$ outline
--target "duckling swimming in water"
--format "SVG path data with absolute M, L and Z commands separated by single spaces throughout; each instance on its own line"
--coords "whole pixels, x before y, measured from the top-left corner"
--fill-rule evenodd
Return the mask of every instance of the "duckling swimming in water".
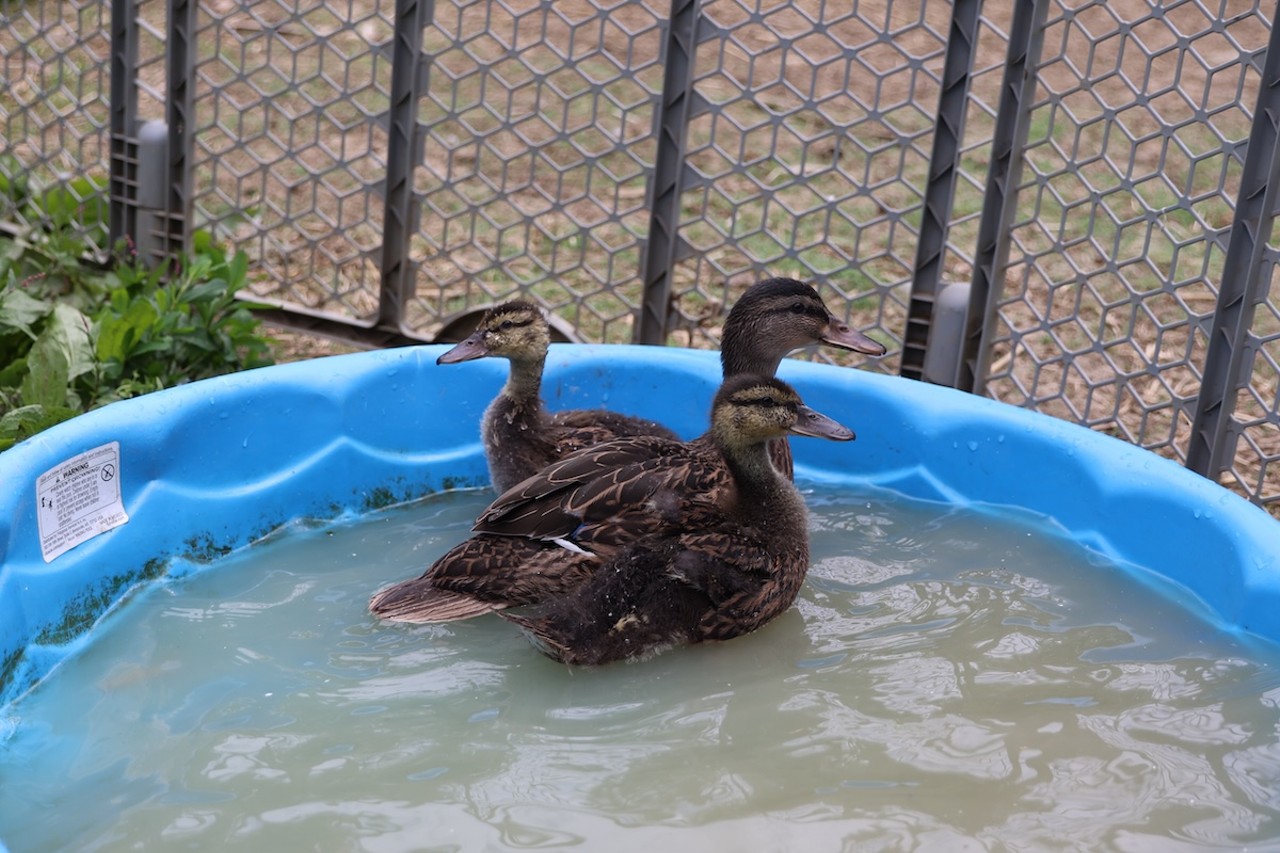
M 438 358 L 436 364 L 452 364 L 488 356 L 508 358 L 511 366 L 507 383 L 482 416 L 481 432 L 493 487 L 500 493 L 575 450 L 617 438 L 649 434 L 676 440 L 676 434 L 656 422 L 605 410 L 570 410 L 547 413 L 540 395 L 543 370 L 550 342 L 549 325 L 539 309 L 532 304 L 518 299 L 487 310 L 474 333 Z
M 802 404 L 793 388 L 774 378 L 745 375 L 726 380 L 714 400 L 710 432 L 690 443 L 645 436 L 622 439 L 574 453 L 500 496 L 477 520 L 474 536 L 449 551 L 419 578 L 398 583 L 375 594 L 369 606 L 374 615 L 397 621 L 437 622 L 496 612 L 521 626 L 545 653 L 569 663 L 591 664 L 647 654 L 673 644 L 730 638 L 755 629 L 791 606 L 808 569 L 808 540 L 803 499 L 771 462 L 768 441 L 792 433 L 848 442 L 854 433 Z
M 777 380 L 742 375 L 726 381 L 713 407 L 711 437 L 732 477 L 732 497 L 718 504 L 692 502 L 680 523 L 637 539 L 567 593 L 547 597 L 539 604 L 498 614 L 521 627 L 540 652 L 567 664 L 590 665 L 648 656 L 677 645 L 730 639 L 758 629 L 792 606 L 810 565 L 805 503 L 793 484 L 773 466 L 767 442 L 790 433 L 845 441 L 854 438 L 850 431 L 804 406 L 792 388 Z

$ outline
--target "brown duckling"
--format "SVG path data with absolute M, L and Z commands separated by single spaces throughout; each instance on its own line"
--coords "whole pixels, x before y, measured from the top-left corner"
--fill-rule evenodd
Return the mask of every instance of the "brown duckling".
M 451 364 L 489 356 L 503 357 L 510 361 L 510 375 L 504 388 L 487 409 L 481 422 L 481 433 L 493 486 L 500 493 L 569 453 L 616 438 L 651 434 L 676 440 L 676 434 L 656 422 L 604 410 L 571 410 L 547 413 L 539 393 L 550 340 L 549 325 L 538 307 L 518 299 L 487 310 L 474 333 L 438 358 L 436 364 Z
M 476 534 L 441 557 L 421 577 L 391 586 L 372 596 L 370 611 L 380 617 L 397 621 L 438 623 L 497 611 L 521 625 L 549 655 L 574 663 L 600 663 L 675 642 L 724 639 L 753 629 L 789 607 L 807 570 L 808 549 L 803 502 L 792 484 L 772 466 L 766 442 L 789 433 L 848 441 L 854 433 L 803 405 L 795 391 L 778 379 L 745 375 L 726 380 L 713 403 L 711 431 L 691 443 L 643 435 L 620 439 L 574 453 L 501 495 L 475 522 Z M 633 621 L 605 621 L 634 592 Z M 533 604 L 543 605 L 515 616 L 505 609 Z M 673 606 L 670 616 L 657 619 L 663 603 Z M 571 608 L 581 608 L 581 618 L 569 618 Z

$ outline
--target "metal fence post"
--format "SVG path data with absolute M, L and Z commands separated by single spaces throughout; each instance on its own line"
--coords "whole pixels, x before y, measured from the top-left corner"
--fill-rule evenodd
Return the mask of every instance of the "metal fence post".
M 1042 51 L 1049 0 L 1018 0 L 1009 32 L 1008 54 L 992 141 L 992 148 L 983 208 L 979 225 L 962 357 L 955 388 L 980 394 L 984 391 L 990 356 L 989 342 L 1010 249 L 1010 229 L 1016 208 L 1017 192 L 1029 130 L 1031 109 L 1036 85 L 1036 66 Z
M 1280 31 L 1273 20 L 1241 176 L 1241 184 L 1229 237 L 1187 457 L 1186 467 L 1213 479 L 1228 467 L 1234 455 L 1235 433 L 1232 418 L 1239 389 L 1248 385 L 1256 352 L 1247 343 L 1257 304 L 1267 298 L 1273 262 L 1265 256 L 1275 217 L 1280 180 Z
M 664 344 L 666 340 L 674 267 L 683 248 L 679 234 L 680 203 L 686 160 L 687 126 L 698 100 L 692 84 L 701 0 L 672 0 L 664 51 L 664 75 L 661 99 L 655 121 L 657 141 L 654 170 L 647 194 L 650 213 L 650 227 L 641 262 L 643 290 L 641 312 L 634 339 L 641 344 Z
M 134 135 L 137 125 L 138 97 L 134 77 L 137 66 L 138 49 L 134 0 L 111 0 L 111 27 L 110 92 L 109 232 L 112 246 L 127 238 L 134 238 L 137 232 L 136 207 L 132 202 L 136 199 L 138 160 Z
M 132 171 L 136 180 L 129 201 L 129 218 L 132 225 L 133 253 L 149 267 L 154 267 L 175 256 L 169 246 L 170 225 L 169 221 L 171 192 L 167 153 L 170 145 L 170 131 L 165 121 L 154 120 L 140 123 L 130 143 L 136 154 L 136 165 Z
M 401 331 L 406 309 L 415 291 L 415 282 L 409 256 L 409 241 L 417 223 L 413 187 L 414 168 L 419 159 L 418 106 L 423 80 L 428 68 L 423 52 L 423 31 L 434 15 L 434 0 L 396 0 L 390 100 L 388 110 L 388 146 L 384 204 L 384 220 L 377 325 L 386 330 Z
M 169 25 L 166 44 L 167 56 L 168 98 L 166 108 L 169 138 L 168 145 L 168 167 L 169 197 L 163 242 L 165 255 L 178 260 L 190 247 L 190 226 L 193 203 L 191 190 L 192 130 L 194 122 L 195 56 L 195 28 L 197 0 L 169 0 Z
M 955 3 L 948 37 L 940 90 L 937 123 L 930 160 L 913 280 L 904 333 L 900 376 L 922 379 L 927 349 L 938 344 L 929 340 L 935 303 L 941 287 L 948 229 L 961 153 L 967 100 L 976 46 L 981 0 L 959 0 Z M 950 354 L 933 353 L 931 361 L 943 365 L 959 359 L 960 352 Z

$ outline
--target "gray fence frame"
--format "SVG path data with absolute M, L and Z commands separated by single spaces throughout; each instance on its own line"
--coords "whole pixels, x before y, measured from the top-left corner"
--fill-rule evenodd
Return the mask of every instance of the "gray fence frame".
M 917 242 L 900 324 L 884 314 L 893 286 L 880 287 L 874 321 L 860 323 L 891 346 L 890 356 L 873 370 L 894 364 L 902 376 L 944 384 L 1073 418 L 1093 428 L 1106 428 L 1115 418 L 1053 409 L 1067 394 L 1013 393 L 992 386 L 992 354 L 1002 345 L 1017 359 L 1018 334 L 1001 331 L 999 316 L 1014 272 L 1020 199 L 1056 180 L 1048 168 L 1028 176 L 1029 135 L 1038 116 L 1065 103 L 1070 95 L 1045 94 L 1045 34 L 1066 32 L 1105 3 L 1019 0 L 1012 5 L 959 0 L 947 7 L 944 56 L 909 60 L 938 69 L 927 175 L 917 211 L 891 215 L 892 226 L 912 222 Z M 1280 429 L 1274 379 L 1257 377 L 1276 372 L 1278 298 L 1269 292 L 1277 255 L 1271 245 L 1280 161 L 1280 30 L 1270 26 L 1266 45 L 1238 45 L 1239 60 L 1207 65 L 1212 73 L 1243 68 L 1239 110 L 1254 117 L 1247 139 L 1220 137 L 1225 159 L 1239 164 L 1230 228 L 1201 234 L 1206 246 L 1223 250 L 1214 310 L 1206 315 L 1189 311 L 1176 324 L 1204 353 L 1185 355 L 1175 366 L 1199 374 L 1195 392 L 1139 403 L 1144 422 L 1150 410 L 1172 411 L 1168 434 L 1120 434 L 1227 484 L 1280 514 L 1280 462 L 1274 441 Z M 202 226 L 195 185 L 198 88 L 216 85 L 200 77 L 196 2 L 166 0 L 159 15 L 159 0 L 114 0 L 110 3 L 107 150 L 111 239 L 134 239 L 146 253 L 172 258 L 189 249 L 194 229 Z M 760 5 L 671 0 L 660 11 L 635 3 L 654 18 L 648 29 L 661 38 L 661 87 L 649 93 L 653 151 L 643 159 L 645 224 L 635 254 L 641 297 L 620 312 L 631 317 L 632 342 L 667 344 L 687 325 L 677 273 L 700 249 L 689 240 L 688 193 L 715 183 L 694 164 L 690 127 L 700 118 L 729 108 L 701 93 L 700 49 L 732 37 L 727 19 L 767 28 L 774 16 Z M 278 302 L 272 320 L 377 347 L 450 338 L 485 302 L 472 300 L 427 334 L 407 320 L 419 287 L 421 259 L 413 256 L 425 202 L 414 182 L 431 126 L 421 113 L 436 57 L 423 37 L 437 15 L 437 0 L 394 0 L 393 34 L 371 47 L 370 61 L 391 63 L 386 109 L 369 118 L 385 132 L 385 177 L 368 191 L 381 197 L 381 244 L 367 252 L 378 267 L 374 307 L 361 313 L 310 309 L 266 291 L 255 298 Z M 1187 1 L 1153 5 L 1147 15 L 1115 21 L 1121 39 L 1187 11 L 1208 22 L 1189 35 L 1171 22 L 1172 45 L 1150 49 L 1149 64 L 1174 51 L 1196 51 L 1196 39 L 1224 36 L 1243 19 L 1275 24 L 1276 8 L 1257 4 L 1232 13 Z M 989 130 L 974 127 L 976 81 L 996 73 L 980 59 L 993 32 L 1003 40 Z M 956 197 L 972 180 L 965 160 L 979 150 L 987 153 L 979 213 L 958 213 Z M 1119 396 L 1142 374 L 1161 382 L 1164 365 L 1158 354 L 1140 371 L 1113 370 L 1102 384 Z M 1050 359 L 1067 371 L 1084 355 L 1110 361 L 1105 334 Z M 895 29 L 887 24 L 867 45 L 840 44 L 834 62 L 855 62 L 861 50 L 893 42 Z M 1256 473 L 1232 471 L 1242 436 L 1248 436 L 1260 464 Z M 936 3 L 881 0 L 885 10 L 910 9 L 921 26 Z M 968 281 L 948 281 L 947 256 L 958 251 L 968 259 Z M 1144 104 L 1164 90 L 1149 70 L 1135 101 Z M 1170 122 L 1148 137 L 1169 146 L 1184 125 Z M 10 24 L 29 6 L 0 0 L 0 10 Z M 1122 125 L 1120 111 L 1103 109 L 1102 134 Z M 1117 168 L 1119 186 L 1128 193 L 1137 184 L 1130 169 Z M 1126 285 L 1128 301 L 1135 315 L 1146 291 Z M 1258 404 L 1248 417 L 1238 414 L 1237 402 L 1251 394 Z M 520 7 L 546 13 L 558 0 L 532 0 Z M 728 289 L 712 282 L 696 295 L 709 300 Z M 763 275 L 775 258 L 752 258 L 751 271 Z M 1167 207 L 1193 209 L 1189 190 Z M 689 332 L 690 343 L 714 342 L 714 335 Z M 559 320 L 567 338 L 590 336 Z M 781 253 L 790 262 L 804 254 L 793 244 Z M 1150 221 L 1168 212 L 1153 206 L 1142 212 Z M 604 5 L 597 12 L 602 21 L 620 7 Z M 812 0 L 823 15 L 837 4 Z M 1094 190 L 1094 203 L 1106 205 L 1106 191 Z M 162 65 L 164 83 L 146 80 Z M 1265 308 L 1268 325 L 1257 325 L 1258 308 Z M 778 36 L 785 50 L 801 39 Z M 1057 336 L 1048 321 L 1033 329 Z M 1073 148 L 1074 164 L 1092 162 Z M 1178 299 L 1178 288 L 1166 280 L 1164 290 Z M 535 68 L 533 77 L 544 82 L 551 74 Z M 4 57 L 19 56 L 22 38 Z M 956 248 L 971 233 L 972 247 Z

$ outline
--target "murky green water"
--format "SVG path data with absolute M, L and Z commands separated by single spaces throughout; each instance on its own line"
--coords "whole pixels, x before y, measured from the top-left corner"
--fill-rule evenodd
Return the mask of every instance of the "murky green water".
M 444 627 L 377 624 L 364 613 L 368 594 L 382 583 L 414 574 L 465 533 L 488 493 L 457 493 L 334 527 L 288 531 L 203 573 L 154 587 L 107 620 L 93 644 L 0 719 L 0 838 L 16 853 L 59 850 L 196 849 L 367 851 L 544 849 L 635 850 L 1153 850 L 1277 846 L 1280 832 L 1280 655 L 1216 630 L 1174 600 L 1064 543 L 1018 524 L 930 506 L 821 489 L 811 494 L 815 565 L 797 606 L 761 632 L 726 644 L 679 650 L 640 664 L 574 671 L 539 657 L 512 626 L 493 617 Z

